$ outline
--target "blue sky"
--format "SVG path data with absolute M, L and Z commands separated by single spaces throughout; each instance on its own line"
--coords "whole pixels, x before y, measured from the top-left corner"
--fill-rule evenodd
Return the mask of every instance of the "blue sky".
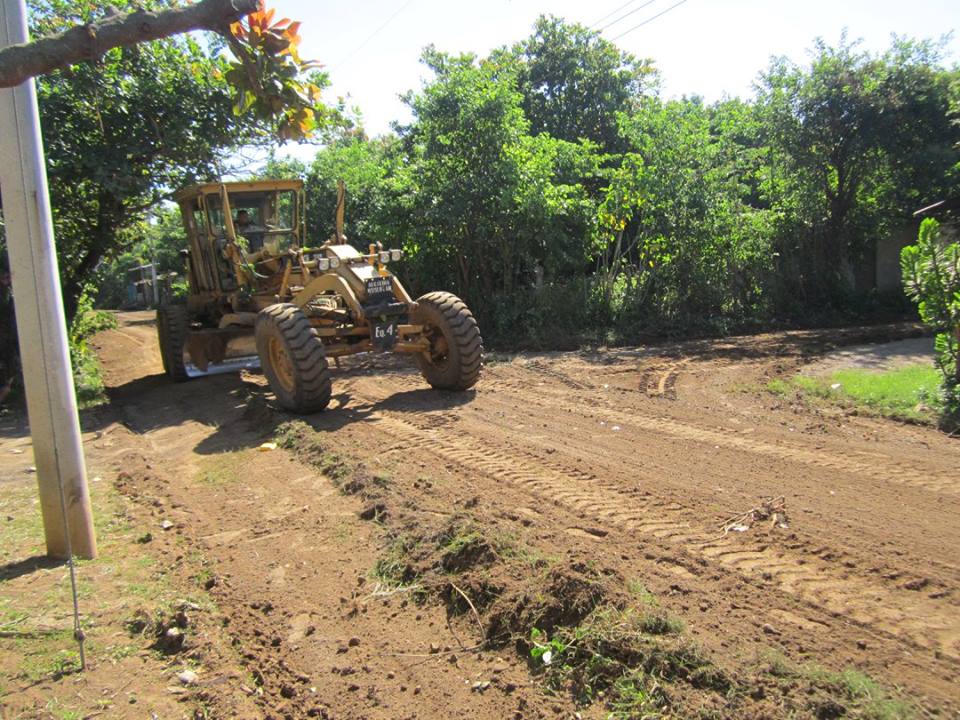
M 846 27 L 851 38 L 862 38 L 867 49 L 880 50 L 888 47 L 892 33 L 919 38 L 937 38 L 960 27 L 960 5 L 954 0 L 915 0 L 911 2 L 847 0 L 687 0 L 671 10 L 679 0 L 655 0 L 602 33 L 611 39 L 667 9 L 667 13 L 616 40 L 619 46 L 639 56 L 652 58 L 662 75 L 664 97 L 699 94 L 709 100 L 752 93 L 752 84 L 771 56 L 784 55 L 800 63 L 818 35 L 834 45 Z M 471 51 L 481 55 L 527 36 L 538 14 L 553 14 L 591 27 L 627 0 L 485 0 L 478 2 L 431 0 L 355 0 L 319 2 L 315 0 L 267 0 L 279 15 L 302 21 L 303 56 L 325 63 L 333 83 L 328 97 L 344 95 L 361 109 L 368 132 L 374 135 L 388 131 L 391 121 L 409 117 L 397 94 L 420 87 L 426 73 L 419 61 L 420 50 L 431 42 L 443 51 Z M 955 34 L 947 45 L 950 63 L 960 62 L 960 39 Z M 638 8 L 649 0 L 636 0 L 606 22 Z

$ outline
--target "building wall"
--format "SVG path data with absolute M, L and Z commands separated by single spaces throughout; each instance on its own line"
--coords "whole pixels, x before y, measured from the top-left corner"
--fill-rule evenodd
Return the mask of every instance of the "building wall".
M 902 285 L 900 262 L 901 249 L 916 242 L 921 222 L 918 220 L 910 223 L 888 237 L 878 241 L 876 249 L 876 289 L 882 292 L 898 290 Z M 960 224 L 941 221 L 941 236 L 944 242 L 954 242 L 960 239 Z
M 876 249 L 876 289 L 882 292 L 895 291 L 902 287 L 900 260 L 902 248 L 915 243 L 919 228 L 919 222 L 912 222 L 885 238 L 879 239 Z

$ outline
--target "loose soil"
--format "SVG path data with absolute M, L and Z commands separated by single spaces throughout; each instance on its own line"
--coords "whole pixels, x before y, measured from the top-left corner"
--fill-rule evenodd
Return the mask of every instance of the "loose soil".
M 170 384 L 161 372 L 151 314 L 129 313 L 94 342 L 103 364 L 112 407 L 84 420 L 109 436 L 86 435 L 89 459 L 128 499 L 132 522 L 201 559 L 218 629 L 202 641 L 228 650 L 202 656 L 198 676 L 219 682 L 191 690 L 194 705 L 209 716 L 293 718 L 607 717 L 603 697 L 586 698 L 570 677 L 558 685 L 529 656 L 533 627 L 552 635 L 654 603 L 658 622 L 642 619 L 643 643 L 607 643 L 605 652 L 662 679 L 673 717 L 840 717 L 846 706 L 781 668 L 858 669 L 913 706 L 918 716 L 957 717 L 960 712 L 960 442 L 928 428 L 791 403 L 761 390 L 770 380 L 803 367 L 840 346 L 917 336 L 914 325 L 784 333 L 648 347 L 490 357 L 475 392 L 435 393 L 401 357 L 367 356 L 346 360 L 334 374 L 334 400 L 326 412 L 298 419 L 277 411 L 262 375 L 249 373 Z M 782 496 L 785 513 L 764 513 L 764 503 Z

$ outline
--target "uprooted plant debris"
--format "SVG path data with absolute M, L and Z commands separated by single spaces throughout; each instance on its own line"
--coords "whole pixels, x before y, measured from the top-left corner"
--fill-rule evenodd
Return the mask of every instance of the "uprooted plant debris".
M 476 645 L 461 641 L 458 652 L 512 647 L 551 692 L 566 692 L 580 705 L 603 703 L 613 718 L 705 718 L 780 717 L 785 707 L 795 718 L 870 718 L 894 702 L 864 675 L 865 690 L 851 686 L 842 675 L 802 668 L 791 670 L 789 676 L 777 675 L 763 664 L 733 671 L 717 666 L 707 653 L 688 637 L 681 621 L 662 608 L 646 591 L 633 591 L 617 571 L 590 563 L 574 554 L 552 559 L 540 557 L 521 540 L 498 531 L 493 520 L 458 515 L 438 524 L 421 517 L 393 529 L 374 573 L 380 586 L 415 588 L 421 603 L 435 597 L 445 603 L 452 618 L 463 617 L 464 631 L 478 638 Z M 889 717 L 907 717 L 906 711 Z
M 151 648 L 167 655 L 174 655 L 182 652 L 190 647 L 187 641 L 187 630 L 190 625 L 190 619 L 187 611 L 193 608 L 192 604 L 184 602 L 174 611 L 168 612 L 158 608 L 151 614 L 139 608 L 125 624 L 127 631 L 132 636 L 143 636 L 153 638 Z
M 785 529 L 789 527 L 789 519 L 787 514 L 785 497 L 782 496 L 766 500 L 756 507 L 728 518 L 720 524 L 720 528 L 724 535 L 732 531 L 743 532 L 750 529 L 755 523 L 769 521 L 770 529 L 778 527 Z
M 279 446 L 296 452 L 301 461 L 314 467 L 331 479 L 342 492 L 348 495 L 357 495 L 365 500 L 374 501 L 383 496 L 384 479 L 369 472 L 363 463 L 353 463 L 326 448 L 311 427 L 302 421 L 287 421 L 276 426 L 276 438 Z M 372 502 L 363 512 L 368 516 L 363 519 L 383 519 L 387 508 L 381 503 Z

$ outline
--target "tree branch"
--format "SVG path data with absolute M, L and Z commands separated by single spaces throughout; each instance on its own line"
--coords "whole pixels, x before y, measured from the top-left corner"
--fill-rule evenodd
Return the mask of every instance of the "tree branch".
M 194 30 L 209 30 L 226 36 L 230 23 L 258 9 L 259 0 L 202 0 L 190 6 L 156 12 L 140 10 L 127 14 L 112 16 L 98 22 L 74 27 L 61 33 L 28 43 L 0 49 L 0 88 L 16 86 L 32 77 L 82 61 L 95 59 L 110 49 L 162 38 Z

